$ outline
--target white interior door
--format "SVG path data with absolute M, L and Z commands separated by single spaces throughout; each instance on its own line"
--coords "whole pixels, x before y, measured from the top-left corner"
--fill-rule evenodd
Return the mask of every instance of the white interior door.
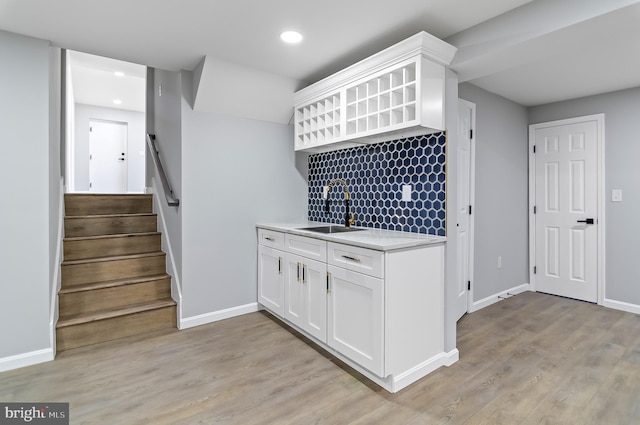
M 89 168 L 90 186 L 90 193 L 127 193 L 127 166 L 126 162 L 127 142 L 127 123 L 90 120 L 90 164 Z
M 530 132 L 535 144 L 535 151 L 532 155 L 535 165 L 535 227 L 535 290 L 543 292 L 593 302 L 598 302 L 598 227 L 604 224 L 599 222 L 598 206 L 599 180 L 598 174 L 599 136 L 597 120 L 589 119 L 585 121 L 573 122 L 563 121 L 532 126 Z
M 457 135 L 458 139 L 457 166 L 458 173 L 457 178 L 457 192 L 458 196 L 457 203 L 457 225 L 456 229 L 457 245 L 456 316 L 457 320 L 468 311 L 469 297 L 471 253 L 471 223 L 472 203 L 471 199 L 472 165 L 473 160 L 472 149 L 472 142 L 473 119 L 475 104 L 459 99 L 458 108 L 458 126 Z

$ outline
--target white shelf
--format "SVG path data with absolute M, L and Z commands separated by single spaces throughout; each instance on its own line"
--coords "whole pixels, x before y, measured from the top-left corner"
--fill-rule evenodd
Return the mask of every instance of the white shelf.
M 295 114 L 295 126 L 296 148 L 298 150 L 317 145 L 330 143 L 340 136 L 341 112 L 340 93 L 336 93 L 327 97 L 301 107 L 296 107 Z
M 391 69 L 364 82 L 358 83 L 346 88 L 347 106 L 348 111 L 346 137 L 371 132 L 379 133 L 393 126 L 402 126 L 416 120 L 416 96 L 417 90 L 416 69 L 419 65 L 419 60 L 415 59 Z
M 295 112 L 294 121 L 296 150 L 320 151 L 341 148 L 354 143 L 372 143 L 390 139 L 399 133 L 406 134 L 422 134 L 444 130 L 445 65 L 449 63 L 455 53 L 455 48 L 423 32 L 406 40 L 304 89 L 294 94 Z

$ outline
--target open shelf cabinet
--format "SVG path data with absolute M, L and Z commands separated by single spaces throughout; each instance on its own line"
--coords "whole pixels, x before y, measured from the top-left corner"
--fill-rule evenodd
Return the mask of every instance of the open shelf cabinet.
M 421 32 L 413 36 L 305 88 L 294 94 L 295 150 L 322 151 L 342 148 L 359 144 L 374 143 L 399 137 L 405 137 L 444 130 L 445 72 L 458 49 L 427 33 Z

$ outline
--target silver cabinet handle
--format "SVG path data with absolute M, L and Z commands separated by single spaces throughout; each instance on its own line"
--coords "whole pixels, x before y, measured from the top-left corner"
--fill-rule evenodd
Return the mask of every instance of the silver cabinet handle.
M 327 275 L 326 282 L 326 288 L 327 294 L 330 294 L 331 290 L 330 289 L 330 283 L 331 273 L 329 272 L 327 272 L 326 277 Z
M 299 261 L 297 264 L 297 280 L 299 283 L 300 279 L 300 268 L 301 264 Z
M 358 258 L 353 257 L 344 255 L 342 255 L 342 258 L 356 262 L 360 262 L 362 261 Z
M 305 271 L 306 267 L 303 263 L 302 268 L 302 282 L 303 284 L 306 283 Z
M 264 239 L 269 240 L 267 241 L 275 242 L 275 239 L 270 237 L 265 236 Z
M 281 274 L 282 274 L 282 269 L 281 265 L 282 261 L 282 257 L 279 257 L 278 260 L 278 273 Z

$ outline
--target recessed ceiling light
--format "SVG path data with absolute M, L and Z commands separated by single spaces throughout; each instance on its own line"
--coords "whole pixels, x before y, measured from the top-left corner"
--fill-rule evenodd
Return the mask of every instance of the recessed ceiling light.
M 303 37 L 299 32 L 295 31 L 285 31 L 281 33 L 280 37 L 284 42 L 293 44 L 298 43 L 302 41 Z
M 120 77 L 124 77 L 125 73 L 124 75 L 124 72 L 118 71 L 116 71 L 114 72 L 115 76 Z
M 122 101 L 118 99 L 114 99 L 113 102 L 114 104 L 118 105 L 122 104 Z

